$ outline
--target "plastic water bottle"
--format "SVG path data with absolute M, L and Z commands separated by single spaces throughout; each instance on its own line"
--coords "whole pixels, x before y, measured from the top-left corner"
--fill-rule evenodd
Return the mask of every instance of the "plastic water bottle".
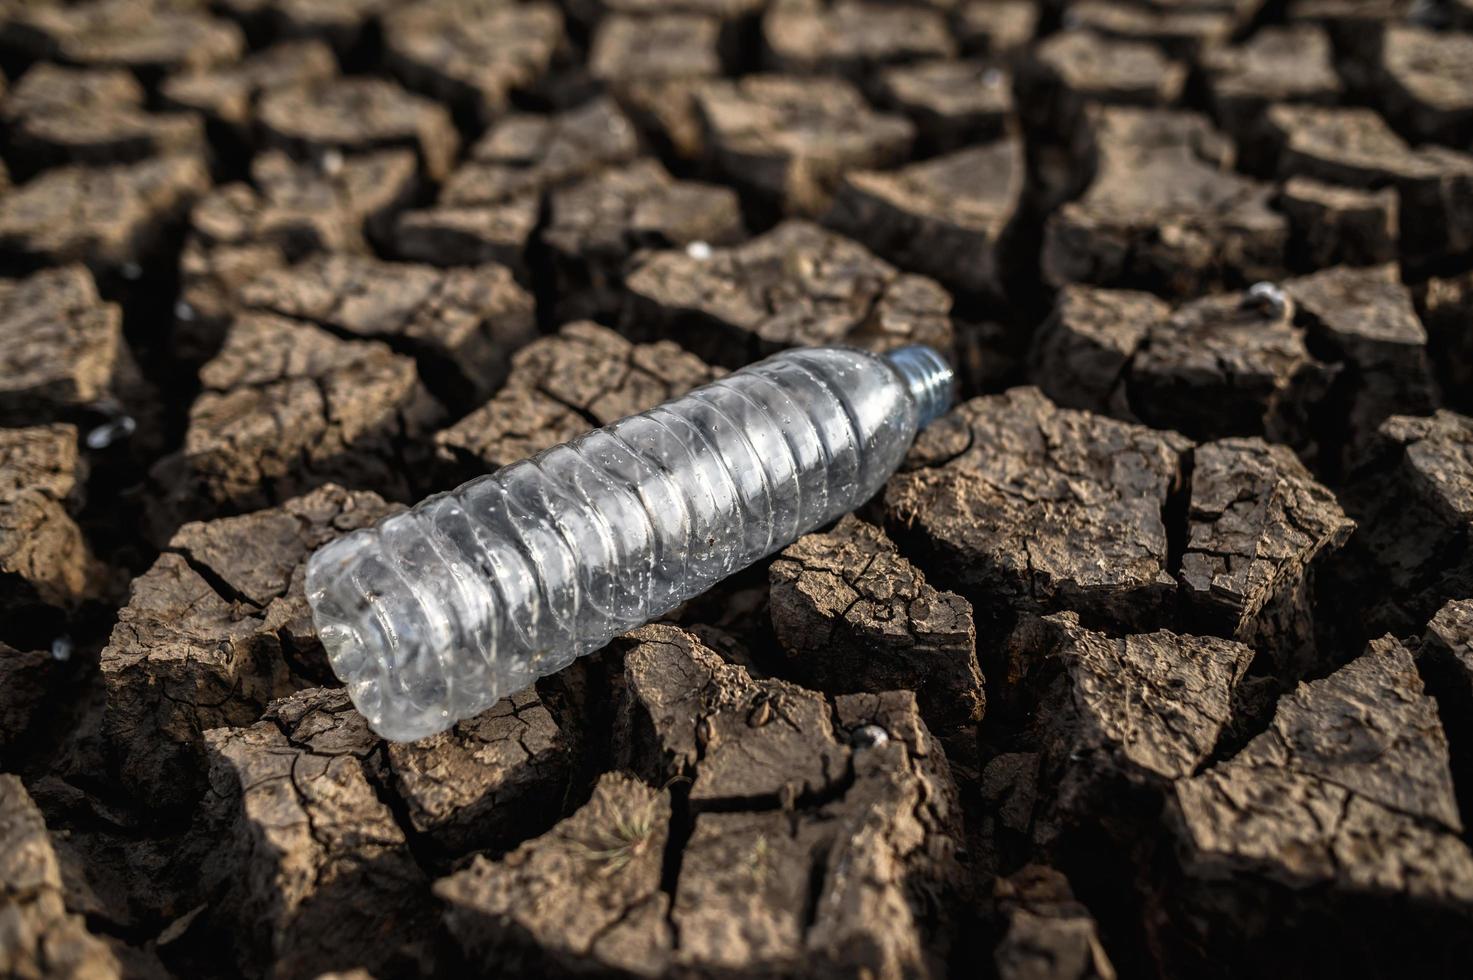
M 390 740 L 413 740 L 437 733 L 701 593 L 719 581 L 858 506 L 876 493 L 900 463 L 920 428 L 950 409 L 953 381 L 947 361 L 929 347 L 908 347 L 883 355 L 832 347 L 783 352 L 641 414 L 631 416 L 460 486 L 320 548 L 307 564 L 306 594 L 332 667 L 373 729 Z

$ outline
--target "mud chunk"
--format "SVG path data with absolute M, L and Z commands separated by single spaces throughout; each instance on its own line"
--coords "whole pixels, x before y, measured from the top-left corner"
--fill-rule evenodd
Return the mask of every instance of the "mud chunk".
M 1337 265 L 1377 265 L 1395 261 L 1398 254 L 1399 223 L 1399 200 L 1395 189 L 1363 190 L 1326 184 L 1308 178 L 1296 177 L 1286 181 L 1281 190 L 1279 205 L 1288 218 L 1291 230 L 1290 253 L 1291 261 L 1306 268 L 1325 268 Z
M 473 850 L 499 849 L 529 836 L 529 830 L 541 830 L 560 809 L 573 765 L 573 746 L 532 687 L 496 703 L 492 708 L 444 733 L 414 743 L 387 743 L 387 758 L 396 791 L 406 804 L 414 831 L 430 838 L 448 855 L 461 855 Z
M 491 260 L 521 270 L 525 250 L 538 221 L 543 192 L 587 176 L 608 166 L 633 160 L 640 152 L 636 129 L 611 99 L 601 98 L 569 111 L 549 116 L 514 114 L 503 119 L 473 146 L 469 159 L 450 175 L 435 207 L 409 212 L 399 219 L 394 246 L 401 258 L 441 265 L 480 264 Z
M 207 354 L 213 352 L 202 338 L 188 336 L 209 330 L 217 342 L 239 306 L 238 291 L 262 272 L 289 265 L 294 255 L 324 249 L 335 251 L 359 251 L 367 248 L 360 231 L 335 209 L 324 211 L 275 207 L 249 184 L 235 183 L 214 190 L 197 203 L 191 213 L 189 234 L 181 260 L 181 298 L 188 308 L 176 316 L 183 324 L 178 332 L 189 348 L 185 353 L 190 360 L 199 360 L 195 345 Z
M 985 700 L 970 604 L 954 593 L 937 590 L 898 551 L 883 531 L 850 515 L 828 533 L 807 535 L 786 549 L 770 567 L 771 615 L 777 638 L 788 655 L 787 672 L 801 683 L 831 693 L 877 692 L 904 689 L 913 691 L 930 728 L 949 743 L 975 743 L 976 725 L 984 712 Z
M 196 960 L 195 933 L 187 942 L 171 945 L 202 912 L 202 866 L 219 842 L 178 820 L 158 820 L 159 811 L 136 811 L 125 805 L 94 747 L 83 751 L 92 757 L 84 763 L 74 744 L 59 757 L 59 765 L 28 779 L 31 795 L 46 816 L 60 871 L 63 897 L 68 910 L 84 917 L 120 961 L 122 977 L 172 977 L 159 961 L 159 953 L 169 956 L 172 968 L 183 973 Z M 103 693 L 94 676 L 82 687 L 72 684 L 57 687 L 57 696 L 47 703 L 49 711 L 63 719 L 80 721 L 84 741 L 100 740 Z M 38 722 L 39 737 L 29 742 L 29 751 L 47 753 L 46 730 L 55 731 L 56 719 Z M 78 698 L 86 706 L 68 703 L 68 698 Z
M 801 220 L 789 220 L 768 233 L 739 246 L 694 254 L 685 250 L 656 252 L 635 264 L 626 281 L 630 298 L 623 321 L 625 331 L 635 336 L 678 337 L 708 362 L 735 367 L 787 347 L 845 343 L 880 350 L 923 342 L 946 352 L 952 348 L 949 295 L 932 279 L 901 273 L 854 242 Z
M 1277 157 L 1280 177 L 1302 176 L 1361 189 L 1396 188 L 1399 197 L 1400 233 L 1404 258 L 1416 260 L 1473 249 L 1473 234 L 1468 219 L 1473 213 L 1473 157 L 1440 147 L 1410 148 L 1378 115 L 1369 109 L 1279 105 L 1267 109 L 1261 129 L 1263 142 Z
M 42 815 L 17 775 L 0 775 L 0 882 L 0 921 L 4 921 L 6 941 L 0 948 L 0 970 L 13 977 L 38 977 L 115 978 L 123 976 L 122 968 L 105 943 L 90 933 L 81 915 L 70 914 L 65 904 L 60 868 Z
M 642 249 L 682 248 L 697 242 L 720 247 L 741 240 L 745 231 L 738 196 L 727 187 L 673 179 L 656 160 L 646 159 L 607 170 L 550 195 L 549 218 L 540 238 L 551 254 L 559 321 L 594 316 L 616 317 L 623 302 L 623 270 Z
M 95 748 L 85 770 L 74 748 L 62 756 L 62 767 L 72 770 L 64 776 L 54 771 L 31 780 L 31 792 L 48 819 L 68 909 L 84 916 L 99 929 L 124 964 L 123 976 L 161 977 L 168 975 L 156 962 L 151 970 L 134 961 L 153 954 L 156 943 L 141 944 L 143 948 L 131 948 L 109 935 L 127 929 L 139 937 L 152 936 L 200 905 L 202 861 L 218 843 L 186 828 L 181 821 L 137 821 L 129 809 L 117 806 L 120 797 Z M 100 721 L 104 699 L 101 684 L 89 679 L 84 689 L 61 683 L 47 706 L 51 713 L 81 720 L 81 739 L 90 742 L 102 739 Z M 38 719 L 38 736 L 29 745 L 44 752 L 46 721 Z M 80 714 L 66 700 L 80 694 L 86 706 Z
M 441 194 L 441 203 L 459 205 L 498 203 L 543 191 L 590 175 L 610 165 L 632 161 L 639 153 L 637 131 L 612 100 L 601 97 L 569 111 L 551 115 L 513 114 L 501 120 L 473 145 L 468 161 L 454 172 Z
M 1473 536 L 1473 420 L 1442 409 L 1430 418 L 1395 416 L 1384 423 L 1344 496 L 1345 507 L 1361 528 L 1355 540 L 1370 565 L 1357 577 L 1356 590 L 1365 593 L 1358 611 L 1368 632 L 1391 631 L 1401 635 L 1415 635 L 1446 601 L 1473 595 L 1473 554 L 1467 545 Z
M 1281 176 L 1306 176 L 1331 183 L 1367 188 L 1419 176 L 1427 169 L 1427 163 L 1372 110 L 1356 107 L 1335 108 L 1286 104 L 1269 107 L 1263 117 L 1263 131 L 1277 152 L 1278 170 Z
M 1117 975 L 1100 939 L 1099 929 L 1088 909 L 1075 899 L 1067 879 L 1059 871 L 1043 866 L 1031 865 L 994 884 L 993 895 L 1001 938 L 993 951 L 993 963 L 1000 980 L 1113 980 Z
M 49 170 L 0 198 L 0 255 L 7 255 L 14 261 L 55 265 L 81 261 L 98 273 L 115 273 L 125 266 L 142 268 L 154 259 L 170 228 L 181 220 L 192 201 L 210 187 L 209 175 L 202 161 L 194 156 L 167 156 L 129 165 L 94 167 L 70 166 Z
M 5 98 L 0 113 L 8 129 L 7 157 L 21 177 L 57 165 L 130 163 L 169 153 L 202 153 L 205 147 L 204 127 L 199 117 L 184 113 L 153 114 L 144 110 L 144 90 L 125 69 L 76 69 L 44 63 L 30 68 Z
M 1244 294 L 1233 293 L 1200 299 L 1181 306 L 1165 320 L 1149 325 L 1144 342 L 1127 370 L 1128 401 L 1141 421 L 1158 428 L 1174 428 L 1197 440 L 1234 435 L 1262 435 L 1270 439 L 1309 447 L 1315 439 L 1307 416 L 1327 391 L 1334 370 L 1311 355 L 1303 330 L 1294 325 L 1295 311 L 1291 302 L 1278 309 L 1256 308 Z
M 74 4 L 49 3 L 19 4 L 6 7 L 0 26 L 0 36 L 8 53 L 25 61 L 53 60 L 63 41 L 89 31 L 130 28 L 149 15 L 153 5 L 148 2 L 121 0 L 121 2 L 90 2 Z
M 11 425 L 81 418 L 85 409 L 104 404 L 128 406 L 142 396 L 139 372 L 122 334 L 122 314 L 116 305 L 100 300 L 92 276 L 82 266 L 72 265 L 41 271 L 23 279 L 0 281 L 0 419 Z
M 1473 248 L 1473 155 L 1429 144 L 1420 149 L 1424 170 L 1397 182 L 1400 195 L 1402 258 L 1414 267 L 1435 267 L 1445 254 L 1467 255 Z
M 1441 33 L 1413 25 L 1394 25 L 1387 28 L 1380 41 L 1379 74 L 1381 107 L 1400 129 L 1415 139 L 1440 142 L 1449 146 L 1466 148 L 1473 139 L 1473 34 L 1452 32 Z
M 7 759 L 10 748 L 22 739 L 45 702 L 53 681 L 55 661 L 48 651 L 40 650 L 18 650 L 0 640 L 0 759 Z
M 723 68 L 720 50 L 723 24 L 718 17 L 687 13 L 666 13 L 653 16 L 611 15 L 601 20 L 592 41 L 589 57 L 589 74 L 605 82 L 642 128 L 658 133 L 677 155 L 690 159 L 700 158 L 705 143 L 692 92 L 700 80 L 719 75 Z
M 387 81 L 371 78 L 345 78 L 266 93 L 259 105 L 259 125 L 266 142 L 304 161 L 319 158 L 333 150 L 346 155 L 400 147 L 414 149 L 427 176 L 433 180 L 443 180 L 451 168 L 460 140 L 445 108 Z
M 736 81 L 715 82 L 701 87 L 694 96 L 714 164 L 727 178 L 788 213 L 818 215 L 826 208 L 839 177 L 849 170 L 884 167 L 906 158 L 914 138 L 914 127 L 906 118 L 872 111 L 855 88 L 837 79 L 755 74 Z
M 513 354 L 507 383 L 495 398 L 434 438 L 442 464 L 465 468 L 464 477 L 494 470 L 617 419 L 646 410 L 722 374 L 669 341 L 637 346 L 609 329 L 587 321 L 565 325 L 556 335 L 535 341 Z
M 228 21 L 179 10 L 173 11 L 164 8 L 155 10 L 131 28 L 89 31 L 63 41 L 58 52 L 59 59 L 79 64 L 106 67 L 125 67 L 146 78 L 153 79 L 187 70 L 195 70 L 236 61 L 245 49 L 244 38 L 239 28 Z
M 395 7 L 393 0 L 265 0 L 269 5 L 270 20 L 274 28 L 287 37 L 312 38 L 326 40 L 340 57 L 354 55 L 367 41 L 383 15 Z M 251 2 L 251 0 L 235 0 L 235 2 Z
M 352 529 L 368 525 L 392 510 L 379 497 L 328 486 L 271 510 L 182 527 L 153 566 L 133 583 L 131 601 L 121 610 L 110 642 L 102 654 L 102 675 L 108 695 L 104 729 L 115 750 L 123 783 L 153 806 L 166 807 L 187 803 L 204 788 L 201 732 L 215 727 L 254 725 L 270 701 L 327 677 L 327 665 L 315 637 L 302 587 L 305 561 L 313 549 Z
M 963 51 L 969 54 L 1008 58 L 1027 46 L 1035 36 L 1040 10 L 1039 5 L 1029 0 L 963 0 L 953 14 L 953 31 Z
M 413 197 L 417 184 L 415 156 L 410 150 L 389 150 L 344 158 L 339 167 L 295 162 L 279 151 L 268 151 L 252 161 L 253 187 L 238 182 L 214 190 L 195 206 L 180 262 L 181 302 L 176 307 L 173 353 L 188 363 L 200 364 L 218 351 L 230 321 L 241 310 L 240 291 L 258 276 L 286 267 L 308 255 L 323 252 L 363 253 L 369 249 L 364 233 L 381 242 L 395 214 Z
M 982 769 L 979 787 L 982 806 L 976 818 L 968 813 L 968 834 L 980 843 L 978 866 L 996 873 L 999 869 L 1022 866 L 1033 851 L 1031 835 L 1033 813 L 1037 802 L 1038 753 L 1034 751 L 1004 752 L 993 756 Z M 1005 703 L 1007 691 L 994 685 L 994 697 L 1002 697 Z M 999 706 L 996 700 L 989 706 L 989 715 L 996 717 Z
M 1066 204 L 1048 219 L 1042 260 L 1046 278 L 1055 285 L 1078 282 L 1136 288 L 1177 295 L 1198 295 L 1218 285 L 1237 286 L 1272 276 L 1282 268 L 1289 231 L 1284 217 L 1268 207 L 1273 188 L 1232 172 L 1232 148 L 1200 115 L 1162 110 L 1111 108 L 1089 112 L 1094 177 L 1081 199 Z
M 269 965 L 277 975 L 312 976 L 334 967 L 361 965 L 373 971 L 389 967 L 409 943 L 426 938 L 434 921 L 427 880 L 410 855 L 404 834 L 379 794 L 384 783 L 380 745 L 341 689 L 303 691 L 274 704 L 264 719 L 248 727 L 218 728 L 206 733 L 211 790 L 201 806 L 220 829 L 220 848 L 207 872 L 223 886 L 223 897 L 210 910 L 234 941 L 238 963 L 247 970 Z
M 1180 886 L 1161 900 L 1162 928 L 1156 936 L 1174 968 L 1189 969 L 1204 956 L 1221 968 L 1251 969 L 1269 957 L 1296 972 L 1317 975 L 1342 972 L 1369 975 L 1412 964 L 1435 973 L 1467 955 L 1465 922 L 1473 899 L 1473 856 L 1458 835 L 1462 828 L 1453 794 L 1446 743 L 1433 700 L 1425 695 L 1410 654 L 1390 638 L 1374 642 L 1365 655 L 1328 677 L 1303 685 L 1280 703 L 1270 727 L 1233 758 L 1177 785 L 1167 811 L 1181 854 Z
M 924 6 L 900 7 L 859 0 L 773 0 L 761 20 L 765 59 L 772 70 L 781 72 L 845 74 L 863 83 L 878 66 L 888 63 L 955 56 L 955 45 L 941 12 Z
M 85 465 L 79 460 L 76 429 L 70 425 L 61 424 L 30 428 L 0 428 L 0 613 L 10 619 L 7 635 L 20 635 L 36 645 L 45 645 L 63 627 L 62 611 L 74 611 L 84 599 L 98 595 L 105 585 L 103 568 L 97 563 L 69 511 L 75 509 L 79 480 L 85 478 Z
M 555 4 L 538 2 L 519 4 L 486 3 L 481 0 L 429 0 L 393 10 L 385 16 L 383 32 L 387 66 L 410 87 L 471 112 L 484 126 L 507 108 L 512 91 L 530 84 L 546 71 L 555 53 L 564 42 L 562 15 Z
M 756 681 L 673 627 L 655 625 L 629 635 L 622 751 L 642 769 L 689 774 L 689 811 L 673 819 L 682 839 L 674 880 L 659 892 L 658 858 L 674 813 L 667 798 L 621 776 L 605 776 L 589 805 L 542 838 L 527 843 L 497 864 L 479 859 L 469 869 L 437 885 L 437 892 L 450 903 L 451 928 L 478 963 L 509 955 L 549 957 L 556 965 L 660 973 L 670 967 L 703 975 L 744 968 L 781 973 L 821 970 L 878 975 L 931 974 L 945 954 L 945 917 L 928 912 L 921 895 L 946 896 L 953 886 L 956 800 L 944 757 L 918 717 L 913 698 L 906 692 L 841 696 L 834 701 L 782 681 Z M 881 732 L 851 748 L 850 731 Z M 541 900 L 525 901 L 530 886 Z
M 1045 127 L 1065 135 L 1081 124 L 1086 106 L 1096 103 L 1157 107 L 1171 106 L 1181 98 L 1189 66 L 1166 57 L 1156 46 L 1143 42 L 1112 39 L 1084 30 L 1068 30 L 1053 35 L 1036 47 L 1032 59 L 1019 75 L 1025 104 L 1041 129 Z
M 6 40 L 33 58 L 89 67 L 128 69 L 151 83 L 168 74 L 237 61 L 246 46 L 242 30 L 228 21 L 207 16 L 197 5 L 104 0 L 65 6 L 38 4 L 11 18 L 5 29 Z
M 708 808 L 718 801 L 794 800 L 802 796 L 815 797 L 837 788 L 849 760 L 850 748 L 836 736 L 826 700 L 821 695 L 784 681 L 752 679 L 744 668 L 728 664 L 680 628 L 656 624 L 630 633 L 626 642 L 632 645 L 624 657 L 625 690 L 619 712 L 623 743 L 615 748 L 619 759 L 657 784 L 683 773 L 692 777 L 691 799 Z
M 917 129 L 919 142 L 928 148 L 939 151 L 953 150 L 969 144 L 993 141 L 1005 135 L 1015 112 L 1010 73 L 983 61 L 959 61 L 938 59 L 891 67 L 884 70 L 878 81 L 878 100 L 891 109 L 909 117 Z
M 1179 574 L 1193 631 L 1231 637 L 1267 654 L 1267 667 L 1284 680 L 1296 679 L 1318 664 L 1314 648 L 1312 597 L 1315 571 L 1347 541 L 1354 527 L 1331 492 L 1315 481 L 1288 447 L 1251 439 L 1230 439 L 1199 446 L 1195 452 L 1186 541 Z
M 934 277 L 951 289 L 966 293 L 1004 294 L 1004 238 L 1020 207 L 1025 181 L 1024 149 L 1020 139 L 1011 138 L 955 152 L 890 172 L 859 171 L 844 175 L 826 222 L 902 268 Z
M 168 107 L 198 111 L 213 123 L 228 127 L 242 140 L 250 137 L 258 102 L 264 93 L 276 89 L 324 82 L 337 74 L 337 64 L 329 47 L 318 41 L 297 41 L 279 44 L 251 56 L 235 65 L 176 75 L 165 80 L 160 89 L 161 100 Z
M 1428 280 L 1418 297 L 1419 312 L 1429 335 L 1429 355 L 1438 372 L 1445 403 L 1464 412 L 1473 411 L 1473 274 L 1465 273 L 1459 276 L 1445 278 L 1435 277 Z
M 1386 30 L 1401 23 L 1429 24 L 1437 20 L 1447 5 L 1442 2 L 1427 3 L 1419 0 L 1321 0 L 1325 9 L 1322 16 L 1310 19 L 1328 29 L 1336 50 L 1336 67 L 1356 103 L 1375 103 L 1380 99 L 1374 90 L 1381 84 L 1376 74 L 1380 56 L 1381 41 Z M 1301 4 L 1308 6 L 1315 0 L 1294 0 L 1289 7 Z M 1293 17 L 1299 12 L 1291 8 L 1286 13 Z
M 1437 699 L 1441 719 L 1448 738 L 1451 763 L 1460 814 L 1473 813 L 1473 600 L 1447 602 L 1427 626 L 1418 657 L 1418 665 L 1430 693 Z
M 1060 407 L 1088 410 L 1127 419 L 1135 417 L 1128 398 L 1128 375 L 1134 356 L 1153 327 L 1163 326 L 1172 311 L 1170 305 L 1149 293 L 1072 285 L 1060 289 L 1051 315 L 1035 334 L 1029 355 L 1029 378 Z
M 588 803 L 545 835 L 524 844 L 498 863 L 478 855 L 467 869 L 435 883 L 434 894 L 446 905 L 446 922 L 471 962 L 489 969 L 522 968 L 567 970 L 592 966 L 642 976 L 661 976 L 670 962 L 673 937 L 668 919 L 669 897 L 660 887 L 672 809 L 668 791 L 657 791 L 623 774 L 607 773 L 600 778 Z
M 1136 797 L 1157 799 L 1177 780 L 1188 777 L 1209 758 L 1231 719 L 1234 691 L 1254 658 L 1251 648 L 1228 640 L 1162 631 L 1116 638 L 1081 628 L 1076 617 L 1062 613 L 1045 619 L 1035 632 L 1036 640 L 1015 649 L 1023 659 L 1011 672 L 1041 694 L 1032 722 L 1040 752 L 1040 804 L 1034 816 L 1033 834 L 1041 843 L 1052 843 L 1065 834 L 1103 834 L 1124 844 L 1140 839 L 1142 831 L 1133 817 Z
M 418 381 L 414 361 L 377 342 L 343 340 L 306 323 L 253 312 L 236 318 L 219 353 L 200 370 L 202 391 L 191 407 L 182 450 L 160 461 L 151 475 L 164 490 L 163 507 L 177 519 L 244 511 L 273 504 L 327 482 L 372 489 L 399 501 L 416 497 L 425 448 L 419 441 L 439 419 L 440 409 Z
M 919 912 L 922 892 L 946 896 L 955 870 L 956 797 L 946 760 L 922 722 L 910 693 L 850 694 L 836 698 L 831 714 L 820 696 L 780 681 L 754 681 L 678 630 L 656 626 L 634 635 L 640 644 L 625 655 L 626 709 L 632 719 L 635 745 L 652 724 L 654 739 L 693 779 L 688 800 L 695 817 L 672 902 L 680 959 L 713 971 L 750 961 L 783 972 L 815 959 L 843 973 L 928 974 L 946 947 L 945 912 L 927 923 Z M 733 920 L 749 924 L 741 932 L 753 937 L 750 949 L 733 948 L 725 939 Z M 762 810 L 771 798 L 794 801 L 794 814 Z M 804 929 L 802 895 L 820 911 Z M 884 918 L 866 914 L 865 909 L 887 908 Z M 694 760 L 685 750 L 698 745 Z M 819 792 L 809 801 L 803 790 Z
M 527 195 L 497 204 L 477 205 L 443 205 L 407 211 L 400 216 L 394 233 L 393 250 L 399 258 L 445 267 L 474 266 L 495 263 L 512 269 L 525 279 L 527 275 L 525 254 L 538 222 L 539 202 L 537 196 Z
M 1212 51 L 1203 60 L 1213 110 L 1220 126 L 1238 140 L 1245 163 L 1255 163 L 1250 144 L 1261 113 L 1271 104 L 1287 102 L 1332 105 L 1342 100 L 1343 86 L 1335 69 L 1331 41 L 1325 30 L 1306 24 L 1262 28 L 1241 44 Z
M 699 78 L 720 74 L 722 66 L 718 49 L 721 21 L 713 17 L 678 13 L 652 17 L 612 15 L 600 21 L 590 46 L 589 69 L 593 76 L 619 87 L 642 80 Z
M 309 162 L 297 162 L 284 153 L 269 150 L 254 157 L 251 168 L 251 179 L 268 202 L 282 210 L 314 211 L 332 209 L 339 211 L 351 225 L 362 228 L 375 241 L 385 241 L 394 214 L 411 200 L 418 188 L 414 154 L 408 150 L 386 150 L 338 158 L 330 154 Z
M 1233 11 L 1205 5 L 1198 7 L 1188 4 L 1167 3 L 1151 5 L 1141 5 L 1111 0 L 1089 0 L 1069 5 L 1065 15 L 1068 27 L 1086 29 L 1110 38 L 1152 42 L 1174 57 L 1194 63 L 1205 53 L 1225 43 L 1237 25 L 1238 18 Z
M 1087 618 L 1140 628 L 1159 620 L 1175 589 L 1167 568 L 1167 532 L 1161 517 L 1166 498 L 1181 482 L 1181 455 L 1192 445 L 1183 437 L 1055 406 L 1034 388 L 1017 388 L 1003 394 L 972 399 L 922 434 L 907 460 L 907 470 L 891 479 L 883 493 L 887 527 L 937 587 L 956 589 L 970 599 L 985 626 L 1007 622 L 1014 611 L 1076 610 Z
M 1374 437 L 1377 427 L 1392 414 L 1429 414 L 1437 404 L 1436 386 L 1427 359 L 1427 334 L 1417 317 L 1409 290 L 1400 283 L 1396 266 L 1362 269 L 1336 268 L 1286 282 L 1283 287 L 1293 299 L 1309 331 L 1332 356 L 1346 363 L 1348 370 L 1342 374 L 1341 399 L 1348 405 L 1342 422 L 1345 431 L 1341 437 L 1348 462 Z
M 955 892 L 956 799 L 944 758 L 920 721 L 909 691 L 880 695 L 846 695 L 835 699 L 836 720 L 851 732 L 875 731 L 886 737 L 860 741 L 852 751 L 853 782 L 839 797 L 812 808 L 800 807 L 795 819 L 781 812 L 698 812 L 683 856 L 671 914 L 678 936 L 676 958 L 701 972 L 716 973 L 754 963 L 760 972 L 831 972 L 844 975 L 937 975 L 949 947 L 950 916 L 944 909 Z M 731 943 L 731 923 L 741 923 L 746 943 Z M 755 729 L 747 728 L 737 736 L 749 740 Z M 804 908 L 817 909 L 810 920 Z
M 128 106 L 140 108 L 145 104 L 146 94 L 144 88 L 131 73 L 124 69 L 79 68 L 43 62 L 32 66 L 18 78 L 3 99 L 3 113 L 6 120 L 12 123 L 30 119 L 40 119 L 49 113 L 79 113 L 84 110 Z
M 320 255 L 292 267 L 266 273 L 240 291 L 243 306 L 315 324 L 339 335 L 383 341 L 420 359 L 421 374 L 446 404 L 466 409 L 485 401 L 503 382 L 511 353 L 536 336 L 533 297 L 518 285 L 506 267 L 494 265 L 444 271 L 427 266 L 385 262 L 363 255 Z
M 1264 143 L 1274 151 L 1280 176 L 1306 176 L 1327 182 L 1355 187 L 1370 188 L 1390 183 L 1398 187 L 1426 179 L 1436 170 L 1435 161 L 1410 148 L 1375 111 L 1357 107 L 1335 108 L 1287 105 L 1272 106 L 1264 113 L 1260 130 Z

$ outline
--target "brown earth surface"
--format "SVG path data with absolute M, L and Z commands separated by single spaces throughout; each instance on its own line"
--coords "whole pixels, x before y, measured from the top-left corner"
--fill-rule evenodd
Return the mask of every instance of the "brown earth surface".
M 1473 949 L 1473 5 L 1456 0 L 0 0 L 0 979 L 500 976 L 998 978 L 1466 976 Z M 389 744 L 370 731 L 329 669 L 302 591 L 311 551 L 392 511 L 794 346 L 836 343 L 886 350 L 915 341 L 937 345 L 958 368 L 958 405 L 926 430 L 876 499 L 650 624 L 429 740 Z

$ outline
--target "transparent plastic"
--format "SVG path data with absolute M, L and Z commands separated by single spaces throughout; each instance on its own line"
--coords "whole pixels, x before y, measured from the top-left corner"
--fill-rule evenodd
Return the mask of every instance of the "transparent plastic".
M 412 740 L 440 732 L 627 631 L 663 614 L 727 577 L 871 498 L 894 471 L 921 427 L 950 408 L 953 375 L 943 357 L 927 347 L 908 347 L 883 356 L 851 349 L 823 348 L 785 351 L 644 413 L 631 416 L 470 482 L 322 547 L 309 560 L 305 586 L 316 626 L 334 670 L 375 732 L 391 740 Z

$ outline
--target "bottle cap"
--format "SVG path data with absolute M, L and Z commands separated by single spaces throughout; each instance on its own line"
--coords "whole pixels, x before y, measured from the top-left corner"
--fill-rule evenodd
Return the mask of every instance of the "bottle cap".
M 903 379 L 918 409 L 919 415 L 918 425 L 923 427 L 946 413 L 951 407 L 954 395 L 954 373 L 948 362 L 933 348 L 923 345 L 913 345 L 896 349 L 883 356 Z

